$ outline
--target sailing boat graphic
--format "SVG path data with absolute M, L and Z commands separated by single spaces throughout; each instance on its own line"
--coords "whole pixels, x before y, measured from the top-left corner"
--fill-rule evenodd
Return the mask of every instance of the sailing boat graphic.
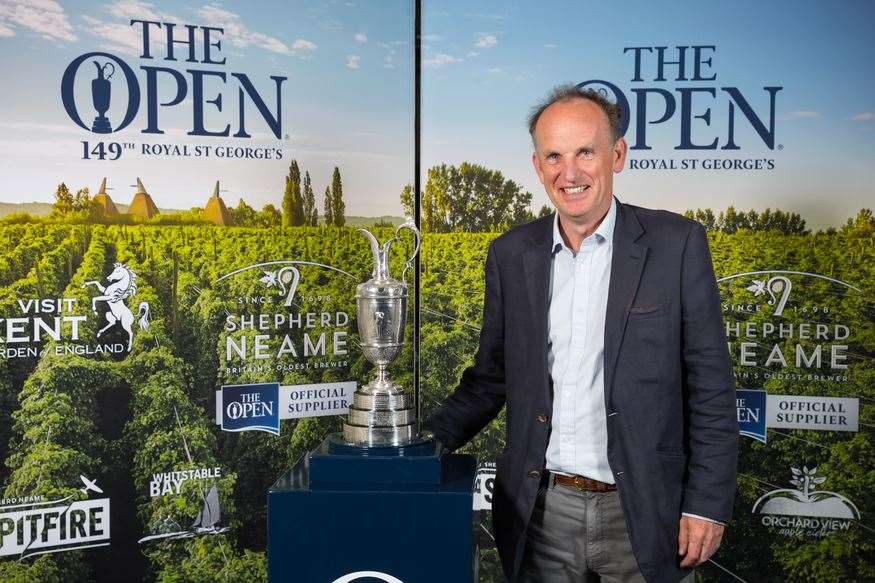
M 179 524 L 168 516 L 154 526 L 151 534 L 138 540 L 139 544 L 155 540 L 172 540 L 185 539 L 204 534 L 219 534 L 227 531 L 228 527 L 217 526 L 221 520 L 221 510 L 217 487 L 213 485 L 204 499 L 204 504 L 195 520 L 191 526 L 190 530 L 183 530 Z
M 218 489 L 213 485 L 206 497 L 202 508 L 192 526 L 196 534 L 216 534 L 227 531 L 227 527 L 221 528 L 217 528 L 217 524 L 221 521 L 221 509 L 219 503 Z

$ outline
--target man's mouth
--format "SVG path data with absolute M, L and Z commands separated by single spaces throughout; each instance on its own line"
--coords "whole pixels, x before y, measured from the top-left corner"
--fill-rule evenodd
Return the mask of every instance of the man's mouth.
M 560 189 L 563 194 L 571 196 L 581 194 L 590 188 L 588 185 L 579 185 L 581 186 L 565 187 Z

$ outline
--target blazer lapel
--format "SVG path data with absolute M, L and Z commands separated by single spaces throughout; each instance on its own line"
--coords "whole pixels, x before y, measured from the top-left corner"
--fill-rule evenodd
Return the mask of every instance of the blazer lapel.
M 531 236 L 531 245 L 522 255 L 522 264 L 526 291 L 531 309 L 531 318 L 532 346 L 539 346 L 544 348 L 540 351 L 542 369 L 546 371 L 547 367 L 547 336 L 549 288 L 552 235 L 552 220 L 543 220 Z
M 605 402 L 608 412 L 611 413 L 610 397 L 613 386 L 614 374 L 621 342 L 624 334 L 629 312 L 636 294 L 646 258 L 648 247 L 635 241 L 645 232 L 633 210 L 618 201 L 616 222 L 614 230 L 611 273 L 607 303 L 604 342 L 604 356 Z

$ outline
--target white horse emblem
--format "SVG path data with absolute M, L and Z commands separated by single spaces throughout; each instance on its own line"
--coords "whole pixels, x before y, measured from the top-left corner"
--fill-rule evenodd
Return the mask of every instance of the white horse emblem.
M 110 311 L 105 312 L 106 325 L 97 332 L 97 337 L 119 322 L 128 335 L 128 351 L 132 349 L 133 334 L 132 325 L 135 319 L 133 314 L 124 301 L 134 296 L 137 290 L 135 273 L 123 263 L 115 263 L 113 272 L 107 277 L 108 285 L 104 287 L 99 281 L 85 281 L 82 286 L 95 285 L 102 294 L 92 298 L 92 310 L 97 314 L 97 301 L 106 301 Z M 144 301 L 139 303 L 137 315 L 139 325 L 142 330 L 147 330 L 149 325 L 149 303 Z

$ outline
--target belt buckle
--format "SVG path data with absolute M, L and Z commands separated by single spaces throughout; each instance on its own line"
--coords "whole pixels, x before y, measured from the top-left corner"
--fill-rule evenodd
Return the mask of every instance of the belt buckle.
M 577 475 L 575 475 L 573 481 L 576 488 L 581 491 L 585 491 L 585 485 L 583 476 Z

